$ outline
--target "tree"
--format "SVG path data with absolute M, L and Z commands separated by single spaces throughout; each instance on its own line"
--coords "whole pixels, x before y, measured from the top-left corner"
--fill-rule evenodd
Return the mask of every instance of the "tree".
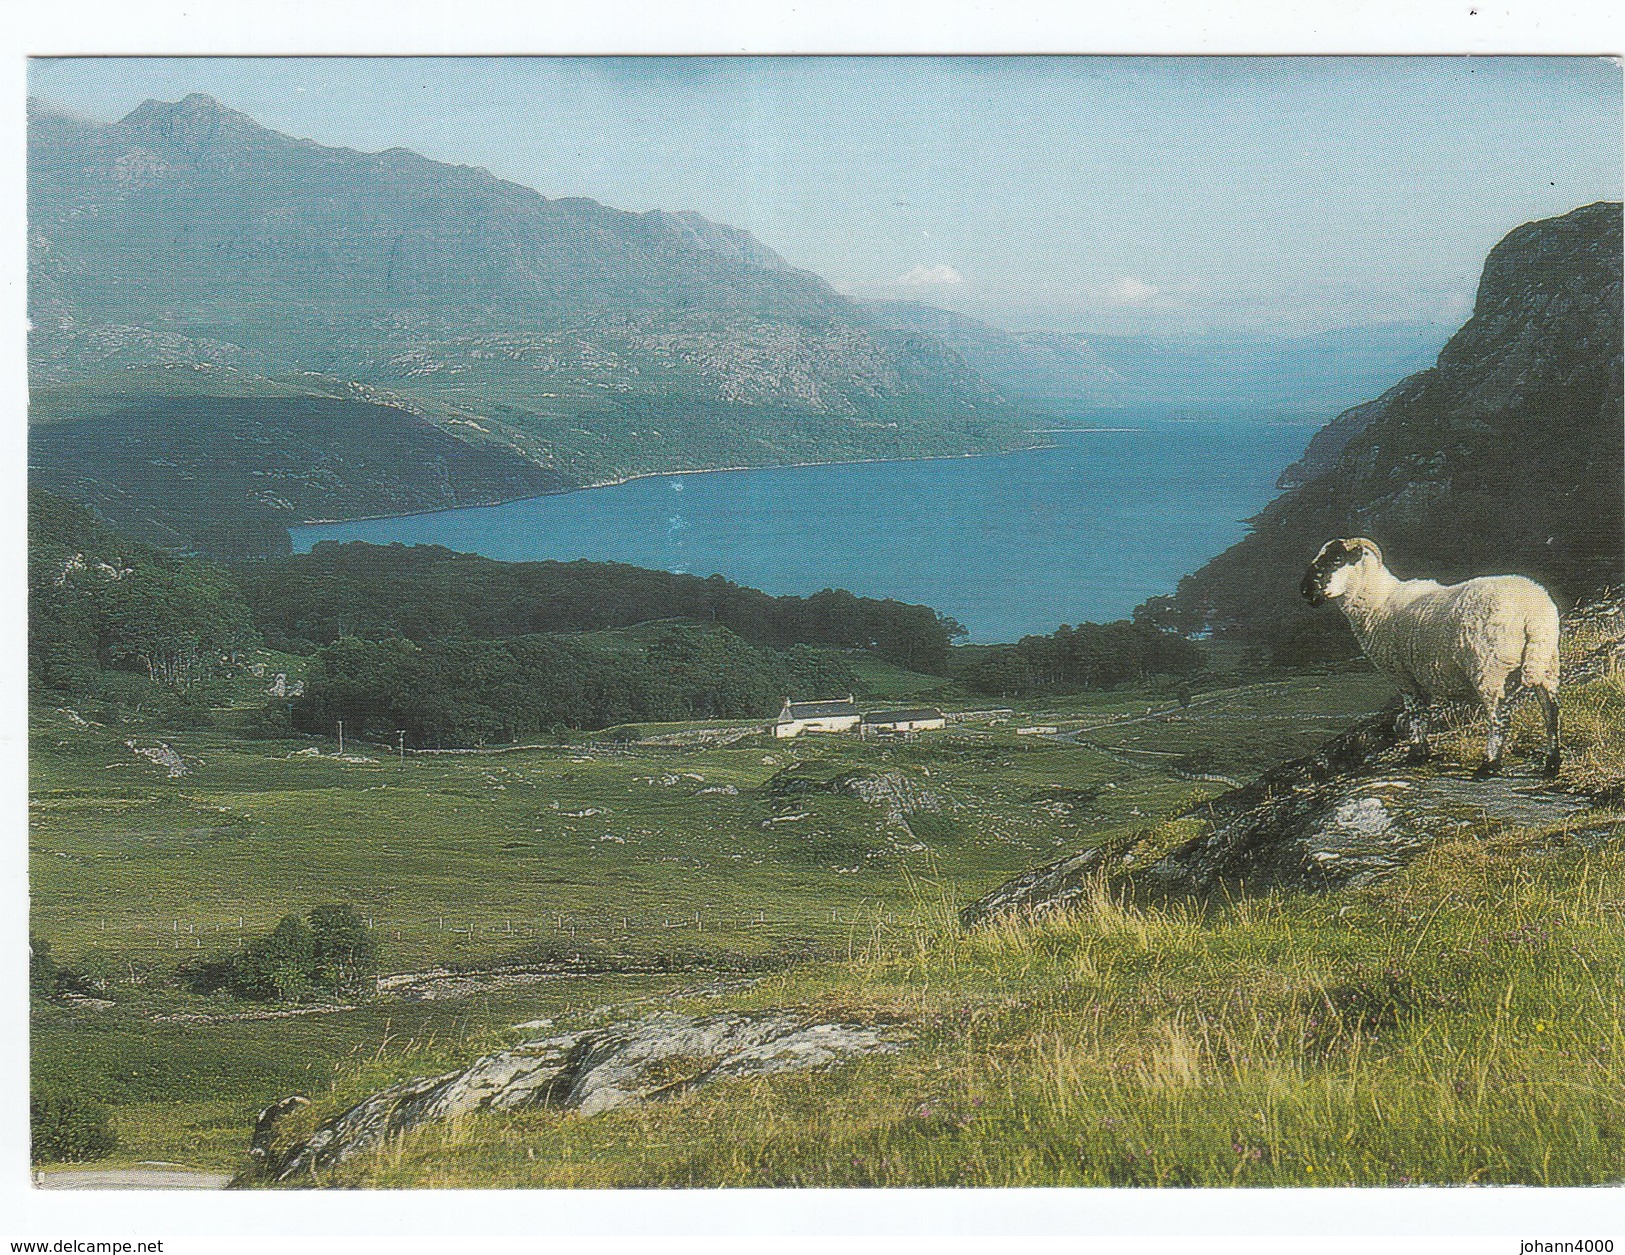
M 315 964 L 315 940 L 311 928 L 297 914 L 289 914 L 282 919 L 269 935 L 250 942 L 237 961 L 234 989 L 240 996 L 260 1000 L 289 1000 L 299 995 L 311 982 Z
M 194 685 L 223 673 L 258 640 L 249 612 L 233 580 L 220 568 L 196 560 L 165 555 L 120 536 L 81 507 L 36 490 L 30 494 L 29 545 L 30 672 L 34 682 L 74 693 L 92 688 L 106 669 L 135 672 L 184 696 Z
M 308 918 L 313 940 L 311 978 L 316 985 L 337 991 L 364 987 L 377 973 L 377 947 L 371 931 L 351 904 L 328 904 L 311 909 Z
M 715 577 L 704 578 L 591 561 L 507 563 L 437 547 L 322 542 L 309 553 L 240 568 L 238 573 L 257 625 L 273 646 L 302 652 L 350 636 L 376 641 L 399 636 L 415 641 L 496 640 L 601 629 L 669 619 L 690 619 L 730 630 L 756 647 L 779 648 L 797 643 L 864 649 L 918 670 L 945 667 L 950 643 L 963 629 L 926 606 L 858 597 L 848 591 L 827 589 L 808 597 L 774 596 Z
M 200 680 L 212 677 L 254 643 L 255 637 L 247 611 L 229 580 L 221 573 L 198 562 L 173 570 L 154 564 L 144 564 L 105 585 L 103 600 L 106 607 L 104 648 L 109 665 L 144 669 L 152 680 L 184 690 Z
M 1107 688 L 1159 674 L 1185 676 L 1199 669 L 1205 660 L 1202 649 L 1179 635 L 1157 629 L 1146 622 L 1117 622 L 1105 624 L 1082 623 L 1074 627 L 1064 625 L 1048 636 L 1028 636 L 1013 646 L 993 647 L 965 672 L 965 680 L 975 691 L 1009 697 L 1048 691 L 1065 692 Z

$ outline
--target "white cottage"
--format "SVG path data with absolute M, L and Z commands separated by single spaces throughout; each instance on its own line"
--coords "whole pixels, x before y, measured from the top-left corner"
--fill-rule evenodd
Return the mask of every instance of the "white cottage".
M 911 708 L 873 712 L 863 715 L 861 725 L 861 735 L 904 735 L 926 730 L 942 729 L 946 723 L 946 717 L 941 710 L 934 708 Z
M 850 694 L 843 700 L 838 699 L 796 702 L 786 698 L 778 719 L 773 726 L 773 736 L 782 739 L 794 738 L 804 733 L 837 733 L 849 731 L 859 725 L 862 716 L 855 706 L 855 695 Z

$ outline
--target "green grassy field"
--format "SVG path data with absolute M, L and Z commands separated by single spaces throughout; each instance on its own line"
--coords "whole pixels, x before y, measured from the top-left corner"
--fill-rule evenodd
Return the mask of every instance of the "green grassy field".
M 32 925 L 65 964 L 104 980 L 112 1008 L 40 1006 L 33 1027 L 36 1072 L 66 1076 L 114 1105 L 122 1161 L 159 1159 L 238 1167 L 255 1109 L 292 1091 L 310 1093 L 324 1112 L 403 1076 L 431 1073 L 532 1033 L 513 1025 L 747 977 L 758 981 L 692 1005 L 792 1005 L 904 1015 L 918 1038 L 904 1055 L 820 1075 L 732 1085 L 671 1104 L 589 1120 L 537 1111 L 423 1131 L 351 1173 L 363 1184 L 1274 1184 L 1467 1180 L 1594 1181 L 1620 1176 L 1620 913 L 1625 881 L 1614 847 L 1584 848 L 1548 831 L 1445 846 L 1401 877 L 1363 894 L 1186 908 L 1126 907 L 1107 894 L 1070 920 L 963 937 L 950 912 L 1015 873 L 1094 842 L 1140 831 L 1151 844 L 1189 834 L 1165 817 L 1222 787 L 1179 776 L 1179 765 L 1245 775 L 1310 748 L 1388 696 L 1374 678 L 1354 670 L 1199 693 L 1186 710 L 1157 694 L 1119 693 L 1061 701 L 897 745 L 829 737 L 678 748 L 587 739 L 506 753 L 391 756 L 381 748 L 347 745 L 352 761 L 302 754 L 312 741 L 248 741 L 230 731 L 80 726 L 66 713 L 37 709 L 33 729 Z M 167 979 L 179 961 L 230 949 L 293 910 L 349 900 L 371 921 L 386 973 L 523 968 L 534 982 L 276 1019 L 223 1019 L 255 1006 L 179 992 Z M 1581 759 L 1605 761 L 1623 704 L 1616 680 L 1569 701 Z M 854 770 L 903 782 L 931 803 L 902 815 L 840 792 L 782 787 L 787 775 L 823 784 Z M 179 779 L 131 751 L 161 737 L 187 764 Z M 1087 744 L 1014 733 L 1035 722 L 1082 730 Z
M 1484 848 L 1471 841 L 1444 847 L 1383 889 L 1353 897 L 1239 901 L 1210 915 L 1125 908 L 1103 893 L 1083 912 L 1042 925 L 958 937 L 946 918 L 915 933 L 917 948 L 881 946 L 861 961 L 788 973 L 752 990 L 752 1001 L 902 1014 L 919 1028 L 916 1044 L 895 1059 L 862 1061 L 835 1073 L 738 1083 L 660 1105 L 585 1119 L 539 1109 L 427 1128 L 341 1174 L 337 1182 L 370 1186 L 1228 1186 L 1613 1183 L 1625 1174 L 1625 1079 L 1619 850 L 1585 852 L 1551 834 Z M 341 1084 L 346 1098 L 369 1086 Z

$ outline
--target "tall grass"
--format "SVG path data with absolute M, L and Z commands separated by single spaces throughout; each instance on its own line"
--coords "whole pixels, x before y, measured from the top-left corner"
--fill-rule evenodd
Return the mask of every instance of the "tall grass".
M 808 817 L 786 824 L 760 786 L 784 765 L 781 746 L 584 757 L 565 747 L 526 759 L 354 766 L 273 756 L 224 742 L 179 743 L 199 764 L 183 783 L 145 778 L 114 734 L 56 731 L 36 745 L 35 911 L 80 963 L 104 951 L 119 1007 L 101 1013 L 54 1007 L 35 1014 L 35 1071 L 62 1066 L 112 1088 L 121 1142 L 146 1157 L 178 1158 L 190 1139 L 216 1163 L 245 1143 L 254 1107 L 301 1086 L 315 1098 L 311 1121 L 407 1075 L 437 1072 L 519 1038 L 509 1026 L 546 1011 L 566 1029 L 631 988 L 626 977 L 584 982 L 578 992 L 513 991 L 479 1003 L 364 1008 L 325 1020 L 160 1028 L 145 1017 L 183 996 L 135 982 L 137 960 L 157 970 L 184 946 L 178 914 L 219 897 L 219 914 L 260 927 L 342 885 L 388 929 L 386 957 L 396 965 L 497 958 L 515 952 L 502 916 L 599 919 L 617 951 L 672 946 L 664 914 L 705 916 L 682 941 L 717 955 L 745 949 L 825 956 L 771 974 L 749 990 L 674 1002 L 695 1008 L 798 1006 L 819 1017 L 903 1019 L 913 1040 L 904 1052 L 820 1073 L 724 1083 L 657 1105 L 590 1118 L 534 1109 L 423 1129 L 341 1169 L 335 1183 L 388 1186 L 843 1185 L 1254 1185 L 1464 1183 L 1590 1184 L 1625 1178 L 1624 858 L 1620 812 L 1594 811 L 1564 825 L 1514 831 L 1488 824 L 1447 838 L 1387 883 L 1343 894 L 1164 903 L 1136 888 L 1133 874 L 1196 833 L 1196 821 L 1159 821 L 1194 798 L 1191 785 L 1067 746 L 987 733 L 904 747 L 802 746 L 825 774 L 866 764 L 920 770 L 949 802 L 955 831 L 903 857 L 883 819 L 853 799 L 819 794 L 795 803 Z M 962 932 L 957 906 L 1018 870 L 1095 840 L 1111 843 L 1114 880 L 1101 876 L 1071 913 Z M 1616 675 L 1565 693 L 1566 787 L 1609 793 L 1625 779 L 1625 689 Z M 1275 757 L 1283 700 L 1311 714 L 1330 700 L 1305 682 L 1281 694 L 1229 696 L 1196 721 L 1123 725 L 1124 743 L 1178 750 L 1231 737 L 1231 706 Z M 811 855 L 819 833 L 862 837 L 885 855 L 855 872 Z M 1477 764 L 1481 731 L 1442 738 L 1438 771 Z M 660 782 L 681 766 L 740 789 L 719 797 Z M 1058 781 L 1102 789 L 1079 810 L 1045 810 Z M 1540 731 L 1520 712 L 1513 752 L 1538 752 Z M 460 938 L 434 924 L 442 910 L 471 925 Z M 666 992 L 694 982 L 677 975 L 649 982 Z
M 907 931 L 847 962 L 783 974 L 752 993 L 752 1002 L 801 1004 L 830 1014 L 907 1013 L 917 1038 L 904 1054 L 818 1075 L 726 1084 L 664 1105 L 588 1119 L 542 1111 L 469 1119 L 454 1129 L 425 1129 L 342 1176 L 362 1185 L 1210 1185 L 1597 1184 L 1625 1177 L 1625 929 L 1625 855 L 1613 846 L 1585 849 L 1559 828 L 1487 840 L 1472 835 L 1441 846 L 1386 886 L 1343 897 L 1255 898 L 1212 907 L 1136 905 L 1101 879 L 1072 914 L 960 933 L 934 886 L 923 884 Z

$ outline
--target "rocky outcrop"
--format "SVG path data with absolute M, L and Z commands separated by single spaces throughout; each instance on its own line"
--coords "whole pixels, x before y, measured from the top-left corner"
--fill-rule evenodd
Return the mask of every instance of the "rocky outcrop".
M 1201 895 L 1222 887 L 1246 891 L 1324 891 L 1358 886 L 1391 873 L 1438 840 L 1463 833 L 1552 824 L 1580 816 L 1595 805 L 1588 797 L 1558 791 L 1536 776 L 1476 780 L 1432 771 L 1405 769 L 1398 765 L 1392 712 L 1362 721 L 1309 756 L 1279 766 L 1245 787 L 1216 796 L 1184 814 L 1205 821 L 1205 831 L 1150 866 L 1131 870 L 1119 866 L 1122 844 L 1107 843 L 1017 876 L 960 911 L 961 924 L 970 929 L 1013 915 L 1031 918 L 1075 906 L 1097 877 L 1110 869 L 1124 884 L 1161 895 Z M 1598 833 L 1625 835 L 1625 820 L 1603 820 Z
M 849 773 L 833 782 L 833 791 L 860 799 L 867 804 L 884 810 L 889 822 L 900 822 L 910 815 L 921 813 L 937 813 L 944 809 L 944 801 L 940 795 L 909 776 L 895 771 Z
M 1017 876 L 961 910 L 958 916 L 963 927 L 974 928 L 1008 917 L 1030 918 L 1067 909 L 1077 903 L 1086 893 L 1088 885 L 1106 863 L 1112 851 L 1107 845 L 1100 845 Z
M 1528 775 L 1475 781 L 1431 768 L 1404 769 L 1393 752 L 1401 738 L 1397 707 L 1391 707 L 1326 742 L 1312 754 L 1271 769 L 1250 784 L 1200 804 L 1187 813 L 1209 821 L 1210 832 L 1178 848 L 1150 869 L 1146 876 L 1166 890 L 1203 893 L 1222 884 L 1258 889 L 1331 889 L 1362 884 L 1398 869 L 1407 859 L 1439 839 L 1465 832 L 1553 824 L 1591 809 L 1594 800 Z M 1571 688 L 1609 674 L 1625 656 L 1625 608 L 1617 597 L 1596 599 L 1566 615 L 1564 623 L 1564 683 Z M 1435 726 L 1476 720 L 1479 712 L 1459 704 L 1440 709 Z
M 1333 536 L 1366 535 L 1378 541 L 1398 575 L 1451 581 L 1473 575 L 1517 572 L 1540 580 L 1564 604 L 1619 583 L 1625 564 L 1622 507 L 1621 205 L 1604 202 L 1516 228 L 1486 259 L 1472 318 L 1450 339 L 1434 367 L 1408 377 L 1375 401 L 1345 413 L 1312 442 L 1303 462 L 1286 472 L 1287 491 L 1256 516 L 1249 536 L 1182 581 L 1162 620 L 1183 630 L 1205 629 L 1264 645 L 1286 660 L 1353 652 L 1353 640 L 1335 617 L 1310 611 L 1297 597 L 1298 576 L 1320 545 Z
M 1552 824 L 1590 809 L 1589 799 L 1550 791 L 1538 778 L 1477 780 L 1434 774 L 1380 772 L 1374 775 L 1304 784 L 1268 798 L 1180 848 L 1148 870 L 1147 877 L 1169 890 L 1199 894 L 1227 884 L 1250 890 L 1326 890 L 1358 886 L 1398 870 L 1411 857 L 1441 839 L 1467 832 Z
M 127 740 L 126 745 L 136 755 L 165 770 L 169 779 L 187 775 L 187 769 L 180 755 L 170 745 L 161 742 L 155 746 L 147 747 L 138 746 L 134 740 Z
M 262 1113 L 255 1135 L 255 1178 L 286 1182 L 332 1168 L 412 1128 L 480 1111 L 545 1106 L 591 1115 L 630 1105 L 666 1099 L 723 1080 L 821 1068 L 850 1058 L 899 1051 L 906 1035 L 899 1025 L 818 1021 L 802 1013 L 789 1010 L 695 1016 L 667 1012 L 535 1040 L 482 1057 L 459 1071 L 401 1082 L 358 1103 L 321 1125 L 311 1136 L 278 1153 L 272 1147 L 275 1122 L 299 1106 L 295 1099 L 284 1100 Z
M 1350 441 L 1367 427 L 1383 410 L 1392 393 L 1376 400 L 1352 407 L 1340 414 L 1313 436 L 1301 457 L 1277 476 L 1276 487 L 1281 490 L 1296 488 L 1331 469 Z
M 1590 797 L 1528 774 L 1476 781 L 1433 767 L 1407 767 L 1400 762 L 1400 706 L 1360 720 L 1307 755 L 1275 766 L 1248 784 L 1203 801 L 1177 817 L 1202 821 L 1203 832 L 1160 857 L 1145 858 L 1138 835 L 1085 850 L 1016 877 L 961 910 L 960 921 L 969 929 L 1012 915 L 1032 917 L 1074 906 L 1100 875 L 1111 874 L 1119 885 L 1157 895 L 1204 894 L 1217 889 L 1315 891 L 1358 886 L 1398 870 L 1410 858 L 1440 839 L 1463 833 L 1534 827 L 1575 820 L 1613 797 L 1605 792 Z M 1625 599 L 1609 595 L 1576 608 L 1564 617 L 1564 683 L 1570 689 L 1625 670 Z M 1625 820 L 1601 810 L 1583 826 L 1591 839 L 1625 837 Z M 1433 727 L 1460 726 L 1479 717 L 1476 709 L 1454 703 L 1434 709 Z
M 277 1101 L 262 1109 L 257 1117 L 251 1138 L 249 1155 L 256 1167 L 263 1167 L 272 1161 L 277 1126 L 289 1116 L 309 1105 L 310 1100 L 302 1095 L 293 1095 Z
M 1322 745 L 1310 755 L 1279 765 L 1245 786 L 1234 788 L 1187 811 L 1222 827 L 1303 789 L 1330 788 L 1344 774 L 1364 767 L 1398 744 L 1397 716 L 1400 708 L 1396 706 L 1365 719 Z M 1085 893 L 1089 884 L 1120 853 L 1119 846 L 1108 842 L 1019 875 L 961 910 L 960 921 L 968 929 L 1011 915 L 1033 917 L 1073 906 Z M 1174 877 L 1163 875 L 1163 881 L 1171 883 Z
M 820 779 L 805 773 L 797 766 L 774 775 L 764 787 L 771 798 L 785 799 L 819 793 L 852 797 L 885 811 L 888 822 L 903 822 L 907 816 L 923 812 L 938 813 L 949 805 L 941 795 L 912 776 L 901 771 L 861 769 L 844 772 L 827 779 Z

